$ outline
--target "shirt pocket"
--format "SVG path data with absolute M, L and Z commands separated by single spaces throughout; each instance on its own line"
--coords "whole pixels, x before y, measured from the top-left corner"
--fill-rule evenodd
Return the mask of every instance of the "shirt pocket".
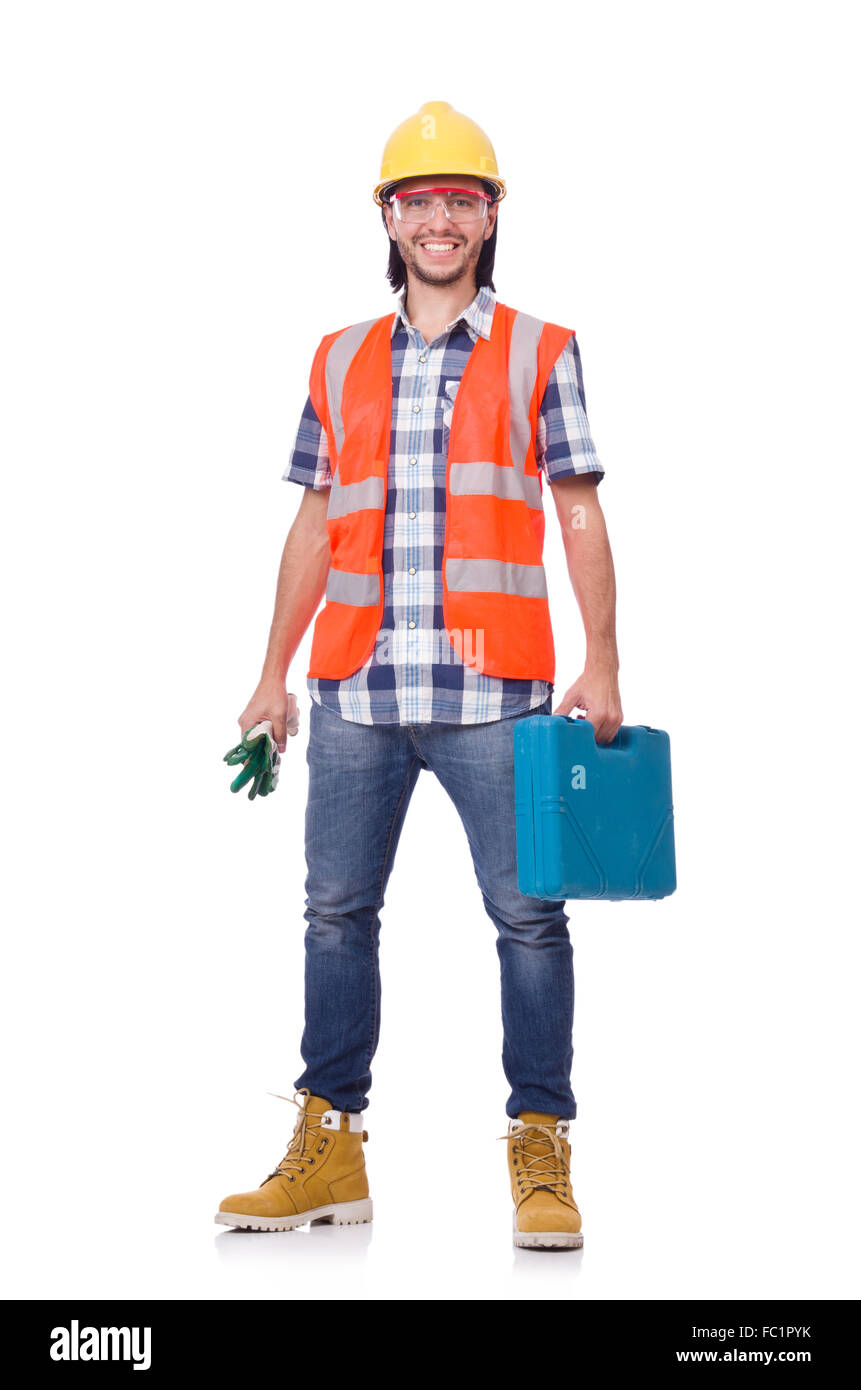
M 444 384 L 442 397 L 443 413 L 443 425 L 446 430 L 450 430 L 454 403 L 460 382 L 457 380 L 447 380 Z

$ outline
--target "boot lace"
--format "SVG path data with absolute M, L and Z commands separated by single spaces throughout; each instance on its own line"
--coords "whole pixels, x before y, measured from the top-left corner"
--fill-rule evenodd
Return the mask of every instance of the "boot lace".
M 277 1166 L 260 1185 L 277 1176 L 285 1176 L 291 1182 L 295 1181 L 297 1173 L 305 1173 L 306 1166 L 315 1164 L 315 1156 L 309 1152 L 314 1146 L 316 1153 L 320 1154 L 328 1141 L 328 1136 L 323 1136 L 319 1147 L 316 1142 L 321 1139 L 322 1132 L 321 1115 L 308 1115 L 306 1111 L 307 1099 L 311 1095 L 307 1087 L 293 1093 L 293 1098 L 281 1096 L 276 1093 L 269 1094 L 292 1103 L 297 1106 L 300 1112 L 296 1119 L 296 1126 L 285 1155 Z M 306 1098 L 304 1105 L 294 1098 L 304 1094 Z
M 520 1189 L 526 1189 L 524 1195 L 533 1190 L 546 1189 L 563 1198 L 568 1197 L 568 1171 L 566 1157 L 555 1124 L 514 1124 L 507 1134 L 497 1137 L 501 1139 L 519 1141 L 520 1149 L 519 1155 L 515 1144 L 515 1173 Z

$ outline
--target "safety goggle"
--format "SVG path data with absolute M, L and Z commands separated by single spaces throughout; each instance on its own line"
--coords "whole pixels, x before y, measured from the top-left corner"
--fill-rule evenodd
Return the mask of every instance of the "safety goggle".
M 429 220 L 434 214 L 438 203 L 442 204 L 446 217 L 454 223 L 468 222 L 482 219 L 486 216 L 488 205 L 494 200 L 486 193 L 470 189 L 443 186 L 422 188 L 393 193 L 390 200 L 396 218 L 403 222 L 420 223 Z

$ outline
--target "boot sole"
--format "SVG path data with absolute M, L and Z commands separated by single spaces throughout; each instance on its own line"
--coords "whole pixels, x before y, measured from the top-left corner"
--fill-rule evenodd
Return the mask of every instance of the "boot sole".
M 352 1225 L 371 1222 L 373 1218 L 372 1200 L 368 1198 L 345 1203 L 335 1203 L 310 1209 L 304 1212 L 280 1217 L 266 1217 L 222 1211 L 217 1212 L 214 1217 L 215 1223 L 245 1230 L 258 1231 L 288 1231 L 309 1223 L 316 1224 Z
M 541 1248 L 550 1249 L 561 1248 L 578 1249 L 583 1247 L 584 1240 L 582 1232 L 546 1232 L 542 1231 L 528 1232 L 522 1232 L 517 1228 L 516 1211 L 513 1215 L 513 1242 L 516 1247 L 525 1248 Z

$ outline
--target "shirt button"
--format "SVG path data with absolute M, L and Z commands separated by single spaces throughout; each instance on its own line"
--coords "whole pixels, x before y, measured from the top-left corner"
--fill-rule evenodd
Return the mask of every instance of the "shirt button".
M 419 358 L 420 362 L 425 362 L 427 359 L 427 355 L 426 353 L 422 353 Z
M 416 413 L 420 412 L 421 408 L 420 404 L 416 404 L 413 408 L 414 413 Z
M 408 515 L 410 519 L 415 519 L 416 515 L 416 511 L 410 511 Z
M 416 567 L 411 567 L 409 569 L 409 573 L 413 576 L 416 572 Z
M 416 624 L 414 620 L 410 620 L 408 624 L 409 628 L 415 628 Z
M 418 461 L 416 457 L 411 457 L 409 461 L 410 465 L 416 465 Z

